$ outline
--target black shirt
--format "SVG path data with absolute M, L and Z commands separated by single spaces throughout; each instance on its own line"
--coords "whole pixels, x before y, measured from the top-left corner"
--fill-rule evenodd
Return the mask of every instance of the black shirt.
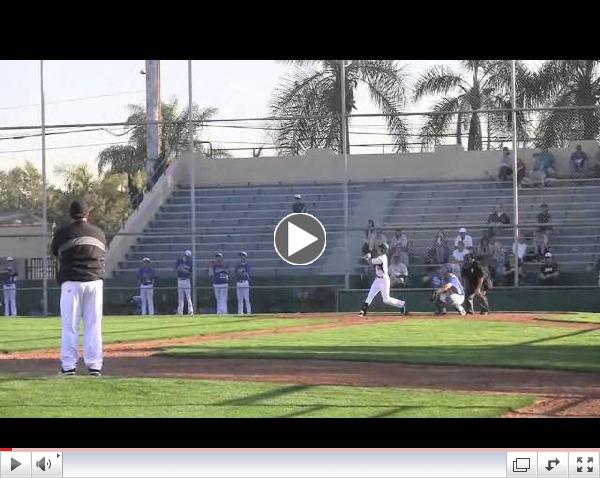
M 542 224 L 546 224 L 551 222 L 551 217 L 550 213 L 544 213 L 542 212 L 538 214 L 537 219 L 538 223 Z M 553 228 L 546 226 L 541 226 L 537 228 L 539 232 L 545 232 L 550 230 Z
M 465 264 L 462 268 L 461 273 L 464 280 L 474 287 L 476 286 L 481 277 L 486 277 L 486 274 L 479 262 L 475 261 L 468 265 Z
M 56 232 L 51 245 L 52 254 L 59 258 L 58 284 L 61 284 L 66 281 L 86 282 L 104 279 L 106 251 L 107 247 L 105 235 L 102 230 L 84 220 L 77 220 L 67 226 L 62 228 Z
M 487 222 L 490 223 L 496 223 L 509 224 L 510 220 L 508 216 L 504 212 L 500 214 L 493 213 L 489 215 Z
M 544 263 L 541 268 L 541 273 L 545 275 L 557 272 L 558 270 L 558 265 L 556 262 L 552 262 L 549 264 Z
M 301 202 L 296 202 L 298 203 L 294 203 L 292 209 L 294 214 L 295 213 L 305 213 L 307 209 L 306 208 L 305 204 Z

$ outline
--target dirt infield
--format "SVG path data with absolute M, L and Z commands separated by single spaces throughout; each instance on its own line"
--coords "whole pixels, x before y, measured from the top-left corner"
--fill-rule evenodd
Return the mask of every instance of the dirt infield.
M 106 363 L 105 371 L 107 376 L 131 377 L 164 377 L 248 381 L 261 381 L 316 385 L 343 385 L 399 387 L 486 393 L 523 393 L 537 395 L 541 399 L 530 408 L 511 412 L 507 417 L 566 416 L 600 416 L 600 374 L 559 371 L 469 366 L 360 362 L 335 360 L 259 359 L 208 359 L 163 357 L 155 354 L 163 349 L 175 345 L 194 344 L 217 340 L 283 333 L 287 334 L 308 331 L 405 320 L 402 316 L 375 315 L 367 319 L 350 316 L 332 316 L 332 322 L 314 325 L 223 334 L 107 345 L 105 349 Z M 18 376 L 48 376 L 56 373 L 58 350 L 31 352 L 0 355 L 0 371 Z M 600 328 L 600 324 L 553 321 L 545 314 L 494 314 L 487 316 L 473 316 L 465 320 L 485 320 L 533 323 L 537 325 L 591 330 Z M 318 316 L 330 317 L 327 313 Z M 421 315 L 413 315 L 417 320 Z

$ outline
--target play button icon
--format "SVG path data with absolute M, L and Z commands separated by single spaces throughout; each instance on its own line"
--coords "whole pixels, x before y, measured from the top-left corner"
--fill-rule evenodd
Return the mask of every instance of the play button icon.
M 274 242 L 275 250 L 282 259 L 289 264 L 294 265 L 308 265 L 314 262 L 321 256 L 325 249 L 326 245 L 326 232 L 324 227 L 320 221 L 315 217 L 306 213 L 293 213 L 283 218 L 276 227 L 274 233 Z
M 15 459 L 11 457 L 11 464 L 10 466 L 11 472 L 15 470 L 17 468 L 22 465 L 22 463 Z

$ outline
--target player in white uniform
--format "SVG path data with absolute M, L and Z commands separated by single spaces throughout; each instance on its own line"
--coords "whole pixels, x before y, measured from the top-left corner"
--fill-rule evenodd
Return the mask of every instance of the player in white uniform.
M 369 264 L 375 266 L 375 270 L 376 276 L 373 282 L 365 302 L 358 316 L 366 316 L 368 308 L 375 297 L 380 293 L 384 303 L 400 309 L 402 313 L 406 313 L 405 301 L 394 298 L 390 296 L 390 278 L 388 272 L 388 259 L 387 257 L 388 245 L 384 243 L 376 247 L 376 253 L 379 255 L 375 258 L 371 258 L 371 254 L 367 253 L 364 257 L 365 261 Z

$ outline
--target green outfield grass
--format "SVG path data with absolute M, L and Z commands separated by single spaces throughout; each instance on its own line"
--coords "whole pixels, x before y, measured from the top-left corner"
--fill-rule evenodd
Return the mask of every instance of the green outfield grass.
M 530 405 L 534 397 L 522 395 L 456 393 L 372 387 L 320 386 L 242 382 L 166 379 L 115 379 L 84 377 L 38 379 L 0 379 L 0 417 L 264 417 L 498 417 L 512 410 Z
M 407 319 L 400 322 L 375 324 L 368 326 L 355 326 L 336 329 L 271 336 L 251 337 L 241 340 L 218 341 L 203 345 L 174 347 L 164 353 L 174 356 L 248 358 L 296 358 L 339 359 L 344 360 L 479 365 L 594 371 L 600 371 L 600 331 L 581 330 L 520 323 L 447 319 Z
M 234 316 L 197 315 L 192 318 L 185 316 L 108 316 L 103 319 L 103 339 L 105 344 L 124 342 L 226 333 L 314 324 L 326 322 L 330 320 L 317 318 L 303 319 L 278 318 L 272 315 L 258 315 L 251 318 Z M 0 317 L 0 353 L 56 348 L 60 348 L 61 326 L 59 318 L 8 318 Z
M 557 321 L 579 322 L 584 323 L 596 323 L 600 324 L 600 313 L 593 313 L 573 312 L 575 313 L 555 314 L 542 316 L 542 319 Z

